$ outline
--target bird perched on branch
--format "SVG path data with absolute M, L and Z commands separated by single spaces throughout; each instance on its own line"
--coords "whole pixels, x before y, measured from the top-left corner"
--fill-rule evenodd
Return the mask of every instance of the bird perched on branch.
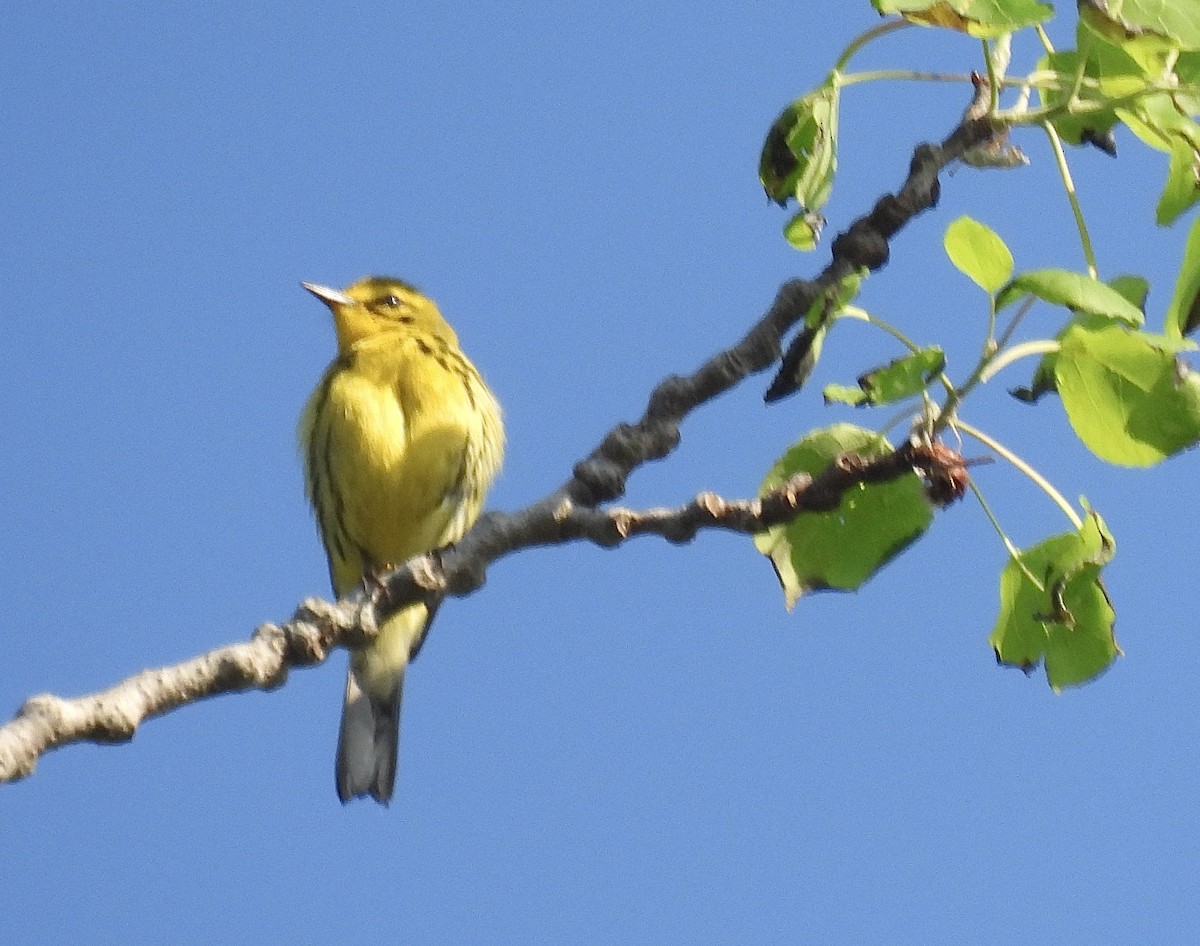
M 332 310 L 338 351 L 306 405 L 298 427 L 308 495 L 328 558 L 334 594 L 344 597 L 364 580 L 413 557 L 458 541 L 475 521 L 502 459 L 504 437 L 499 405 L 478 372 L 459 347 L 456 335 L 432 301 L 402 280 L 369 276 L 340 291 L 311 283 L 301 284 Z M 336 785 L 342 803 L 365 794 L 386 805 L 392 796 L 396 771 L 400 705 L 405 669 L 420 648 L 437 605 L 415 604 L 386 619 L 371 646 L 351 653 L 337 752 Z

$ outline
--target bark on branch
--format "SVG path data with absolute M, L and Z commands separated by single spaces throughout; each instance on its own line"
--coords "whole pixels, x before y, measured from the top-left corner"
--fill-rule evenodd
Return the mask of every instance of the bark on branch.
M 779 360 L 784 336 L 828 289 L 859 268 L 878 269 L 887 261 L 890 239 L 917 214 L 937 203 L 940 170 L 993 135 L 987 120 L 968 116 L 942 144 L 916 147 L 907 178 L 897 193 L 887 195 L 832 242 L 832 262 L 813 280 L 791 280 L 780 287 L 770 308 L 738 343 L 718 354 L 689 376 L 668 376 L 652 391 L 644 416 L 635 424 L 617 424 L 558 490 L 518 513 L 486 513 L 456 547 L 411 560 L 370 591 L 360 590 L 335 604 L 308 598 L 285 625 L 262 624 L 248 642 L 226 646 L 173 666 L 143 671 L 104 691 L 70 700 L 47 694 L 31 697 L 0 731 L 0 782 L 28 777 L 44 752 L 77 742 L 113 743 L 129 741 L 143 721 L 215 695 L 252 689 L 270 690 L 285 683 L 289 669 L 322 663 L 333 648 L 362 646 L 385 615 L 417 599 L 469 594 L 483 585 L 487 567 L 500 557 L 525 548 L 584 540 L 610 548 L 638 535 L 655 534 L 675 543 L 688 542 L 702 529 L 717 528 L 752 534 L 803 512 L 835 508 L 844 492 L 857 483 L 895 478 L 915 468 L 925 476 L 931 497 L 942 505 L 961 494 L 966 474 L 961 457 L 944 447 L 904 446 L 891 455 L 868 461 L 847 454 L 815 478 L 797 477 L 758 499 L 730 501 L 706 492 L 678 509 L 634 510 L 599 506 L 623 495 L 628 475 L 644 463 L 669 455 L 679 443 L 679 424 L 694 409 Z

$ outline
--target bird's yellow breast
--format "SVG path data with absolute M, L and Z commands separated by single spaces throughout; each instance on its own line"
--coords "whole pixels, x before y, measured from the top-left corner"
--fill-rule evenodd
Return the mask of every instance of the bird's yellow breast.
M 328 554 L 335 592 L 345 594 L 360 582 L 366 569 L 393 564 L 457 540 L 478 514 L 483 495 L 499 464 L 502 438 L 498 407 L 472 365 L 442 339 L 409 332 L 393 332 L 361 341 L 332 364 L 308 405 L 301 430 L 309 489 Z

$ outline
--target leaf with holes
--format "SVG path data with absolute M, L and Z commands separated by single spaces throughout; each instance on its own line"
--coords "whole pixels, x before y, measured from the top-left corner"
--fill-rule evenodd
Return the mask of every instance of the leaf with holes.
M 806 593 L 819 590 L 856 590 L 884 565 L 924 533 L 934 516 L 921 479 L 915 472 L 885 483 L 857 485 L 846 493 L 837 509 L 825 513 L 803 512 L 790 522 L 755 536 L 756 548 L 771 560 L 781 584 L 789 610 Z M 837 424 L 811 432 L 791 447 L 773 466 L 762 483 L 761 492 L 774 488 L 802 471 L 817 475 L 842 453 L 853 452 L 870 459 L 891 453 L 893 448 L 882 435 L 850 424 Z
M 788 106 L 773 123 L 766 137 L 760 160 L 760 180 L 769 198 L 782 206 L 795 197 L 802 206 L 801 218 L 808 214 L 806 233 L 814 243 L 819 230 L 819 211 L 829 199 L 837 164 L 837 142 L 839 90 L 831 79 L 825 85 Z
M 1115 541 L 1100 516 L 1090 510 L 1080 530 L 1055 536 L 1023 552 L 1003 568 L 1000 584 L 1000 614 L 989 640 L 999 662 L 1017 667 L 1029 674 L 1043 660 L 1049 685 L 1056 690 L 1087 682 L 1103 672 L 1121 652 L 1114 636 L 1115 613 L 1099 573 L 1115 554 Z
M 919 394 L 945 368 L 945 357 L 941 347 L 931 346 L 897 359 L 884 366 L 865 373 L 857 379 L 858 389 L 829 384 L 823 393 L 826 403 L 836 402 L 847 403 L 853 406 L 870 406 L 888 404 Z

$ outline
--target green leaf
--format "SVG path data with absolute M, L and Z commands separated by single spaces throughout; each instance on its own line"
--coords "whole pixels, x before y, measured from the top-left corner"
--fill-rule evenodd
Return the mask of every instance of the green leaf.
M 1200 20 L 1194 0 L 1187 0 L 1187 7 L 1152 0 L 1157 9 L 1110 3 L 1103 9 L 1085 9 L 1077 31 L 1078 48 L 1088 50 L 1084 76 L 1088 81 L 1079 86 L 1076 104 L 1049 117 L 1062 139 L 1072 144 L 1101 143 L 1117 120 L 1123 121 L 1142 142 L 1171 156 L 1167 181 L 1155 212 L 1159 224 L 1169 224 L 1200 197 L 1196 170 L 1200 165 L 1200 125 L 1191 117 L 1200 112 L 1200 98 L 1185 91 L 1200 73 L 1200 52 L 1178 52 L 1177 38 L 1165 38 L 1173 29 L 1166 24 L 1180 16 L 1191 17 L 1191 32 L 1200 32 Z M 1040 61 L 1038 68 L 1058 73 L 1060 87 L 1073 87 L 1079 61 L 1077 50 L 1049 54 Z M 1117 109 L 1108 104 L 1111 100 L 1130 97 L 1154 84 L 1166 85 L 1173 81 L 1182 89 L 1140 96 Z M 1062 105 L 1062 91 L 1038 91 L 1042 106 Z M 1121 19 L 1132 10 L 1135 21 Z M 1174 78 L 1166 67 L 1173 62 Z
M 1200 217 L 1196 218 L 1190 229 L 1179 273 L 1177 277 L 1173 296 L 1166 313 L 1164 331 L 1170 337 L 1181 338 L 1196 329 L 1200 322 Z
M 1195 0 L 1080 0 L 1078 5 L 1081 21 L 1105 39 L 1145 52 L 1158 48 L 1200 50 L 1200 17 L 1197 12 Z
M 1193 86 L 1200 86 L 1200 51 L 1186 51 L 1180 54 L 1176 62 L 1174 71 L 1181 84 Z
M 945 368 L 945 356 L 941 348 L 934 346 L 925 348 L 894 360 L 886 365 L 863 374 L 857 379 L 858 389 L 836 385 L 827 386 L 824 393 L 826 403 L 837 402 L 858 406 L 889 404 L 920 393 Z
M 1010 389 L 1008 393 L 1017 399 L 1030 404 L 1036 403 L 1043 395 L 1057 391 L 1054 375 L 1054 366 L 1058 351 L 1043 354 L 1036 368 L 1029 387 Z M 1144 313 L 1149 284 L 1144 277 L 1123 273 L 1109 281 L 1108 285 L 1130 303 Z M 1072 325 L 1078 324 L 1088 328 L 1101 328 L 1111 323 L 1108 319 L 1085 313 L 1079 313 L 1058 334 L 1055 340 L 1060 343 L 1067 329 Z
M 922 25 L 950 28 L 983 38 L 994 38 L 1049 19 L 1053 13 L 1051 5 L 1033 0 L 872 0 L 873 6 L 882 14 L 898 14 L 910 21 Z
M 837 165 L 837 138 L 839 91 L 832 76 L 825 85 L 788 106 L 774 122 L 766 137 L 760 160 L 760 180 L 769 198 L 784 207 L 792 197 L 799 201 L 805 213 L 816 215 L 829 198 Z M 816 236 L 812 222 L 808 221 L 809 234 L 815 243 Z M 798 226 L 794 219 L 788 227 Z
M 825 219 L 821 214 L 805 211 L 800 211 L 791 218 L 784 228 L 784 235 L 788 242 L 796 249 L 805 252 L 812 251 L 816 246 L 825 223 Z
M 1156 222 L 1160 225 L 1169 225 L 1200 198 L 1200 154 L 1191 142 L 1178 136 L 1172 142 L 1167 181 L 1156 208 Z
M 1108 285 L 1144 314 L 1150 286 L 1148 281 L 1143 277 L 1132 274 L 1121 274 L 1108 281 Z
M 756 548 L 771 560 L 782 585 L 789 610 L 803 594 L 817 590 L 855 590 L 923 533 L 934 516 L 921 477 L 914 473 L 886 483 L 862 484 L 848 491 L 837 509 L 827 513 L 802 513 L 788 525 L 778 526 L 755 537 Z M 853 452 L 867 458 L 885 455 L 894 449 L 882 435 L 850 424 L 837 424 L 809 433 L 789 449 L 772 467 L 760 487 L 763 493 L 801 472 L 820 474 L 840 453 Z
M 1179 93 L 1158 93 L 1140 99 L 1130 107 L 1117 109 L 1116 113 L 1143 142 L 1170 155 L 1167 180 L 1157 207 L 1156 218 L 1160 224 L 1170 223 L 1200 197 L 1200 125 L 1190 116 L 1200 109 L 1200 101 Z
M 826 404 L 840 403 L 855 407 L 866 406 L 870 403 L 866 394 L 860 387 L 836 384 L 828 384 L 823 390 L 823 398 Z
M 967 216 L 961 216 L 947 227 L 944 239 L 944 248 L 953 265 L 990 295 L 994 294 L 1011 278 L 1013 269 L 1013 256 L 1004 241 L 989 227 Z
M 1115 553 L 1115 542 L 1101 518 L 1091 511 L 1078 531 L 1055 536 L 1021 553 L 1018 560 L 1010 560 L 1002 572 L 1000 583 L 1000 614 L 989 640 L 999 662 L 1030 672 L 1043 660 L 1048 681 L 1053 690 L 1084 683 L 1106 670 L 1120 653 L 1113 631 L 1115 613 L 1098 573 Z
M 1076 27 L 1076 50 L 1067 51 L 1071 70 L 1077 68 L 1078 48 L 1086 49 L 1087 57 L 1085 76 L 1096 81 L 1099 87 L 1093 94 L 1080 89 L 1080 96 L 1089 96 L 1088 101 L 1094 107 L 1110 99 L 1131 95 L 1145 88 L 1148 79 L 1157 79 L 1162 71 L 1161 67 L 1150 72 L 1118 42 L 1111 42 L 1095 34 L 1081 21 Z M 1073 71 L 1068 77 L 1073 80 Z
M 1185 97 L 1164 93 L 1158 93 L 1141 97 L 1133 106 L 1117 109 L 1116 113 L 1146 145 L 1169 154 L 1179 139 L 1185 141 L 1195 148 L 1200 147 L 1200 127 L 1190 116 L 1190 101 L 1180 101 Z
M 1118 120 L 1116 111 L 1106 104 L 1110 99 L 1134 93 L 1145 86 L 1147 78 L 1141 65 L 1116 45 L 1084 35 L 1077 42 L 1086 45 L 1088 52 L 1084 77 L 1098 84 L 1084 83 L 1077 93 L 1078 106 L 1055 113 L 1050 120 L 1061 138 L 1072 145 L 1080 145 L 1109 131 Z M 1044 107 L 1057 105 L 1065 93 L 1060 90 L 1073 88 L 1079 64 L 1078 50 L 1068 50 L 1049 54 L 1040 60 L 1037 67 L 1039 71 L 1051 71 L 1058 74 L 1058 88 L 1051 91 L 1038 87 L 1039 104 Z
M 1200 377 L 1190 371 L 1172 352 L 1154 344 L 1153 337 L 1114 325 L 1099 327 L 1072 324 L 1064 334 L 1053 365 L 1056 386 L 1073 429 L 1088 448 L 1099 457 L 1114 464 L 1137 467 L 1152 465 L 1200 441 Z
M 1001 289 L 996 299 L 996 307 L 999 311 L 1023 296 L 1030 293 L 1046 301 L 1122 322 L 1132 326 L 1142 325 L 1144 318 L 1142 312 L 1114 289 L 1085 275 L 1058 269 L 1046 269 L 1020 274 Z

